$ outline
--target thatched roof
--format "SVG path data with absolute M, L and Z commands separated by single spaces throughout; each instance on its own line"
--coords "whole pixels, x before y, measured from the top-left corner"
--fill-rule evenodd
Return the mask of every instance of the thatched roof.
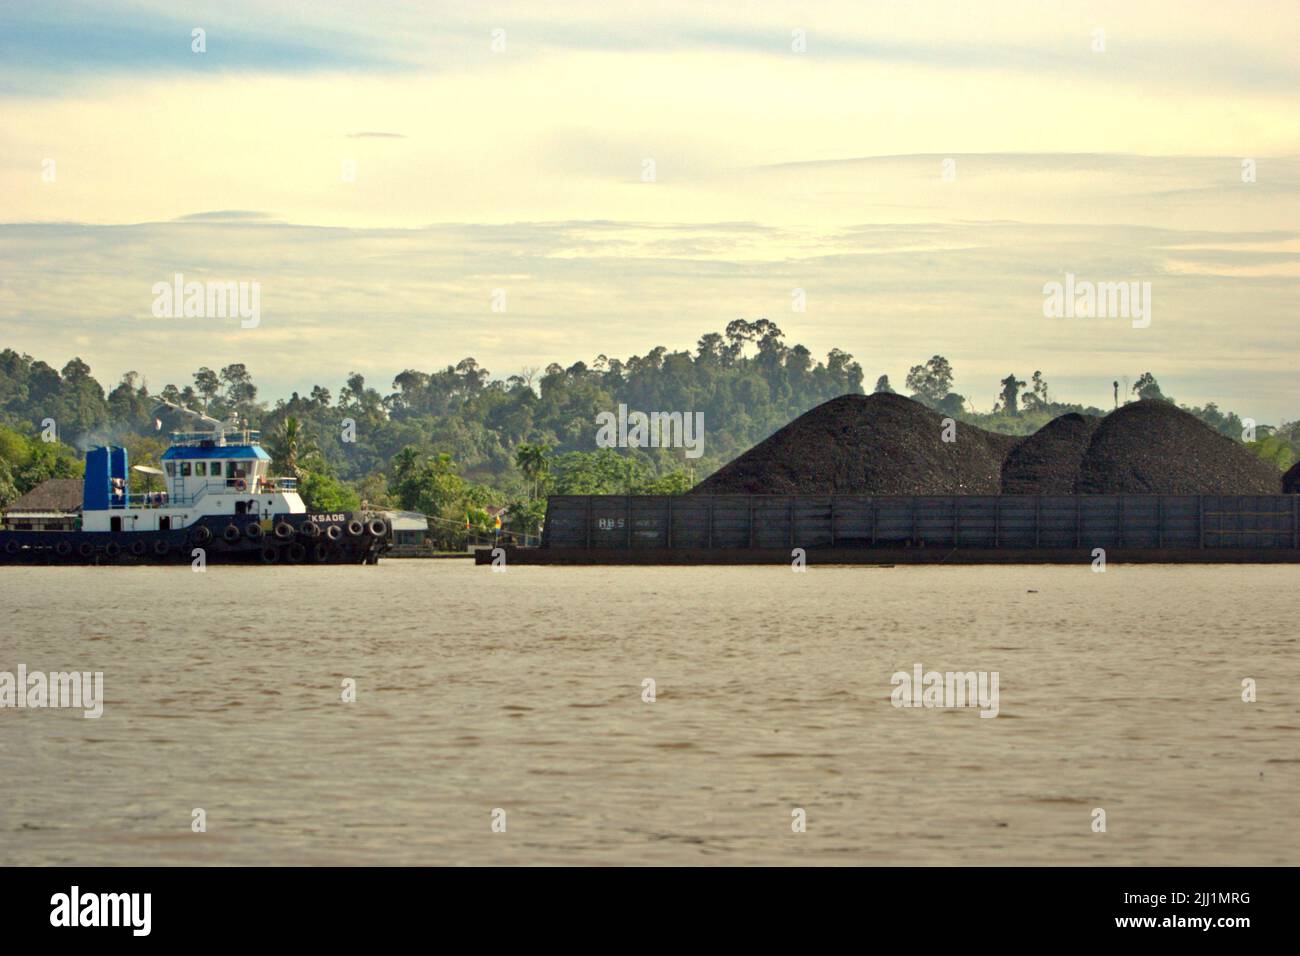
M 3 510 L 5 514 L 16 513 L 51 512 L 80 512 L 82 507 L 84 483 L 82 479 L 48 479 L 7 506 Z

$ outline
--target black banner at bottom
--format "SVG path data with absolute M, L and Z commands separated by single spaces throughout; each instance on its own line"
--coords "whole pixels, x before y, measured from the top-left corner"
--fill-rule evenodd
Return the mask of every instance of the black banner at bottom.
M 1284 931 L 1291 918 L 1283 913 L 1296 877 L 1292 869 L 1164 868 L 1032 869 L 991 868 L 565 869 L 226 868 L 18 869 L 0 869 L 0 909 L 7 943 L 35 936 L 52 943 L 75 932 L 78 940 L 197 942 L 291 941 L 295 943 L 400 940 L 432 930 L 494 942 L 517 935 L 535 943 L 560 933 L 566 942 L 590 939 L 608 944 L 643 938 L 648 946 L 715 933 L 732 945 L 746 938 L 769 943 L 776 937 L 877 936 L 918 944 L 934 932 L 949 945 L 1132 936 L 1142 941 L 1202 939 L 1229 946 L 1251 933 Z

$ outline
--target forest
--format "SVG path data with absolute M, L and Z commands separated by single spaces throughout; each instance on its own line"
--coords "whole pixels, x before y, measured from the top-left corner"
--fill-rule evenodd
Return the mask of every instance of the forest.
M 702 334 L 693 351 L 670 351 L 661 345 L 642 356 L 596 358 L 496 377 L 470 357 L 437 370 L 404 369 L 382 391 L 354 372 L 334 394 L 325 384 L 270 400 L 261 394 L 245 363 L 194 370 L 190 381 L 151 389 L 141 371 L 129 370 L 107 389 L 79 357 L 59 369 L 8 348 L 0 352 L 0 504 L 8 503 L 48 477 L 80 477 L 84 451 L 98 444 L 124 444 L 134 463 L 156 466 L 171 430 L 194 430 L 195 421 L 160 404 L 160 400 L 259 429 L 279 475 L 296 476 L 310 510 L 350 510 L 361 506 L 419 511 L 431 516 L 440 546 L 458 547 L 467 532 L 490 528 L 489 507 L 507 507 L 511 530 L 535 532 L 543 517 L 546 494 L 681 493 L 800 414 L 838 395 L 864 391 L 863 369 L 852 355 L 835 348 L 819 361 L 802 344 L 787 345 L 783 331 L 772 321 L 736 319 L 722 331 Z M 1027 434 L 1067 411 L 1101 415 L 1105 410 L 1058 400 L 1039 369 L 1022 378 L 1012 372 L 979 400 L 992 411 L 977 414 L 968 398 L 952 391 L 953 368 L 938 354 L 910 368 L 901 392 L 955 419 L 1004 433 Z M 706 437 L 699 458 L 681 448 L 597 447 L 598 417 L 621 405 L 646 412 L 702 413 Z M 1186 409 L 1223 434 L 1248 443 L 1256 453 L 1286 470 L 1300 453 L 1300 422 L 1257 425 L 1253 437 L 1242 419 L 1211 404 Z M 1146 398 L 1175 402 L 1146 371 L 1125 392 L 1115 382 L 1115 403 Z M 877 377 L 874 391 L 896 391 L 886 375 Z

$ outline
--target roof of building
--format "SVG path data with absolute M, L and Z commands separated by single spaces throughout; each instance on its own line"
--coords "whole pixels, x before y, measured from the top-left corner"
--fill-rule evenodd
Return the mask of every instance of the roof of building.
M 388 511 L 387 514 L 394 531 L 419 531 L 428 529 L 428 521 L 427 516 L 420 512 L 398 511 Z
M 46 480 L 4 508 L 4 513 L 65 513 L 80 512 L 82 507 L 84 483 L 82 479 L 55 479 Z

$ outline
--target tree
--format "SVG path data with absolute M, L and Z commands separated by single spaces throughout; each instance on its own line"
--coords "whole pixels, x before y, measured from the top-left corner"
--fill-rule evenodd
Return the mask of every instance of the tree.
M 533 484 L 533 499 L 537 497 L 539 483 L 549 472 L 549 461 L 547 457 L 550 447 L 545 444 L 522 444 L 516 449 L 515 464 Z
M 303 431 L 301 423 L 297 418 L 289 416 L 271 438 L 271 454 L 274 467 L 283 476 L 301 479 L 304 471 L 302 466 L 303 460 L 312 455 L 318 454 L 318 448 L 310 436 Z
M 333 513 L 357 510 L 360 506 L 359 497 L 355 491 L 342 483 L 336 478 L 323 472 L 308 473 L 298 489 L 309 512 L 326 512 Z
M 1024 387 L 1026 383 L 1022 380 L 1018 380 L 1013 372 L 1001 381 L 1002 389 L 1000 393 L 1001 404 L 1007 414 L 1014 416 L 1019 415 L 1019 405 L 1018 398 L 1020 389 Z
M 943 402 L 949 393 L 953 379 L 953 374 L 951 366 L 947 359 L 940 355 L 935 355 L 923 365 L 913 366 L 909 371 L 905 383 L 915 399 L 933 408 Z
M 874 391 L 875 393 L 896 394 L 889 380 L 888 375 L 881 375 L 878 379 Z
M 203 410 L 206 414 L 211 403 L 219 393 L 221 388 L 221 383 L 216 373 L 206 367 L 202 367 L 193 375 L 195 391 L 203 398 Z
M 257 389 L 246 366 L 242 363 L 233 363 L 221 369 L 220 378 L 225 388 L 225 400 L 237 411 L 243 412 L 247 416 L 256 397 Z
M 1163 394 L 1154 376 L 1149 372 L 1144 372 L 1132 386 L 1132 392 L 1136 394 L 1140 400 L 1151 400 L 1172 401 Z

